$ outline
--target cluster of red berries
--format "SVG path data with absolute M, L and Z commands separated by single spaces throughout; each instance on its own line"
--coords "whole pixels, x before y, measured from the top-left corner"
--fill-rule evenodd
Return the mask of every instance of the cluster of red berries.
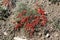
M 34 33 L 36 25 L 40 24 L 41 26 L 45 26 L 47 21 L 47 19 L 44 12 L 40 7 L 38 10 L 37 8 L 37 13 L 41 15 L 40 16 L 36 15 L 24 16 L 22 16 L 28 12 L 25 10 L 23 10 L 23 12 L 18 14 L 17 18 L 21 18 L 21 19 L 18 24 L 16 24 L 15 29 L 16 31 L 19 27 L 20 28 L 24 25 L 26 26 L 24 27 L 27 32 L 29 32 L 29 34 L 31 37 L 33 33 Z
M 45 15 L 45 11 L 40 8 L 38 10 L 39 15 L 40 14 L 41 14 L 40 18 L 42 19 L 41 24 L 43 26 L 45 26 L 47 21 L 47 19 Z

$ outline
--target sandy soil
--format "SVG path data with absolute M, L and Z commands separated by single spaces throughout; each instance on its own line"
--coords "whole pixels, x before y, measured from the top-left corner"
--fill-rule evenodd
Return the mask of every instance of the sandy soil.
M 10 16 L 5 20 L 7 21 L 1 20 L 0 21 L 0 40 L 13 40 L 15 39 L 13 38 L 18 36 L 20 38 L 30 40 L 60 40 L 60 25 L 57 26 L 56 24 L 58 24 L 58 22 L 60 19 L 60 2 L 58 6 L 57 3 L 55 4 L 53 4 L 47 0 L 40 0 L 39 3 L 42 8 L 46 11 L 46 15 L 47 15 L 48 22 L 46 26 L 46 27 L 41 28 L 43 27 L 37 29 L 41 30 L 38 32 L 40 33 L 35 33 L 33 38 L 27 38 L 23 35 L 25 35 L 23 30 L 21 28 L 21 31 L 15 31 L 13 30 L 14 26 L 15 25 L 11 22 L 16 20 L 12 19 L 15 17 L 15 11 L 17 10 L 18 6 L 17 6 L 13 9 L 11 9 L 11 13 L 12 12 Z M 17 4 L 20 0 L 19 0 L 16 2 L 16 6 Z M 26 1 L 21 1 L 24 3 Z M 34 6 L 30 6 L 32 7 Z M 46 32 L 46 36 L 45 34 Z M 30 3 L 30 5 L 31 5 L 31 4 Z M 32 8 L 32 9 L 33 9 L 34 8 Z M 60 22 L 59 21 L 59 23 L 60 23 Z M 19 40 L 20 40 L 20 39 L 19 38 Z

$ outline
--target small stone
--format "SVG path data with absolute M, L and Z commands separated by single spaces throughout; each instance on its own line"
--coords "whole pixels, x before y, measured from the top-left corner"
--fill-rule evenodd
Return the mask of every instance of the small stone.
M 50 12 L 45 11 L 45 14 L 48 14 Z
M 4 35 L 7 35 L 7 32 L 4 32 Z
M 59 34 L 54 35 L 57 37 L 58 35 Z
M 60 35 L 57 33 L 55 33 L 54 36 L 57 37 Z
M 46 37 L 49 38 L 50 36 L 49 32 L 48 34 L 47 32 Z
M 43 36 L 42 35 L 42 33 L 38 33 L 39 37 Z
M 49 2 L 49 5 L 51 5 L 51 2 Z
M 28 39 L 24 39 L 17 36 L 18 37 L 14 37 L 14 40 L 26 40 Z

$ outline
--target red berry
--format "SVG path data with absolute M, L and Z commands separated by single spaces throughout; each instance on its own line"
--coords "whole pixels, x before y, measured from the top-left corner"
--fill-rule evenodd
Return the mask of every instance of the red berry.
M 45 11 L 40 8 L 36 11 L 40 14 L 43 15 L 44 15 L 44 13 Z

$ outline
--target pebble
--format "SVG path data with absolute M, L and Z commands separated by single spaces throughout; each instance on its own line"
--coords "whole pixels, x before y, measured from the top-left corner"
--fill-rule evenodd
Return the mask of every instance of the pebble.
M 17 36 L 18 37 L 14 37 L 14 40 L 26 40 L 28 39 L 24 39 Z
M 4 32 L 4 35 L 7 35 L 7 32 Z
M 51 5 L 51 2 L 49 2 L 49 5 Z
M 57 37 L 60 35 L 57 33 L 55 33 L 54 36 Z
M 42 34 L 42 33 L 38 33 L 38 34 L 41 38 Z
M 48 34 L 47 32 L 46 37 L 49 38 L 50 36 L 49 32 Z
M 45 14 L 48 14 L 50 12 L 45 11 Z
M 56 35 L 56 37 L 60 35 L 56 34 L 55 37 Z

